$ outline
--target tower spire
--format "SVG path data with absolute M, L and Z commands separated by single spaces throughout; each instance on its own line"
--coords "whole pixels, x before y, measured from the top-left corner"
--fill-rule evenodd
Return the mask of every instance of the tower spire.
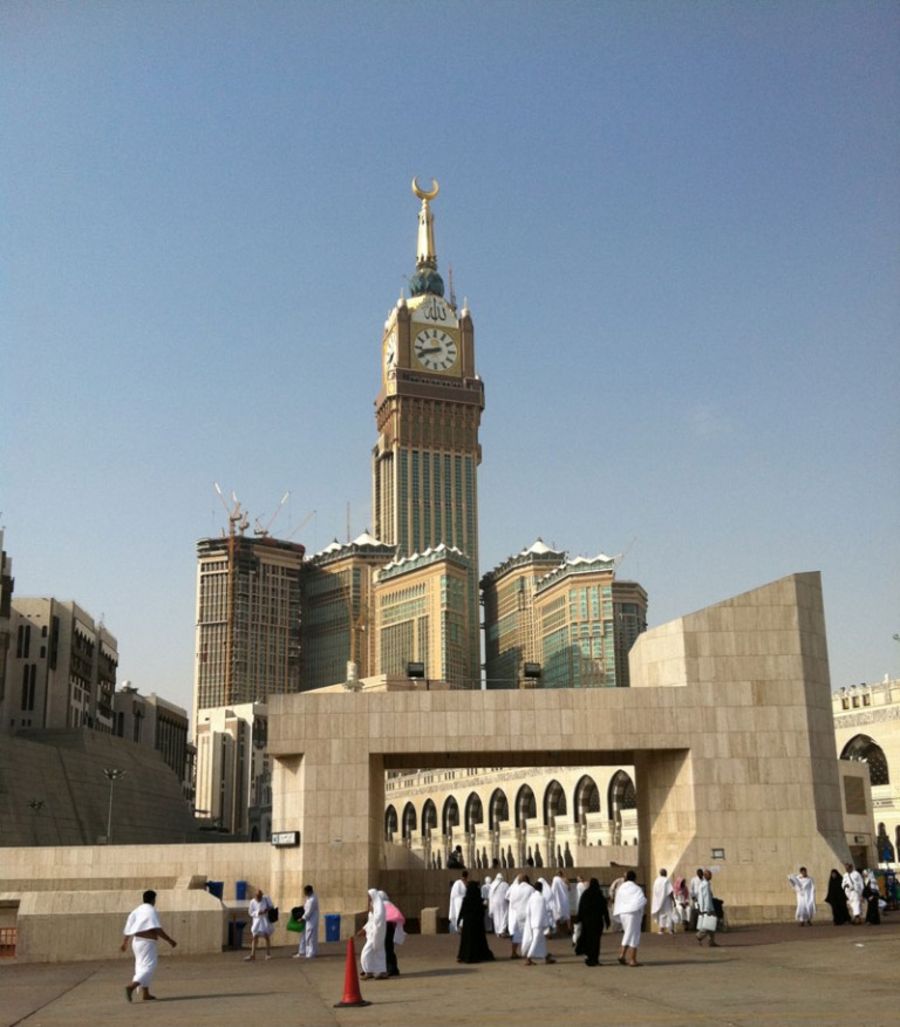
M 412 296 L 427 294 L 444 295 L 444 286 L 442 278 L 437 272 L 437 259 L 434 238 L 433 214 L 430 208 L 430 202 L 438 196 L 439 186 L 437 180 L 432 179 L 432 190 L 426 191 L 419 187 L 415 176 L 412 181 L 412 193 L 422 201 L 418 217 L 418 229 L 416 271 L 410 280 L 410 288 Z

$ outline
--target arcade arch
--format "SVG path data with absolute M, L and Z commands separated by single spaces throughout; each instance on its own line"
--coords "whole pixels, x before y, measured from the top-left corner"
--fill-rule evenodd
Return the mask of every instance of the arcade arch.
M 385 840 L 392 843 L 394 835 L 398 832 L 398 817 L 397 812 L 394 806 L 390 803 L 385 810 Z
M 883 749 L 869 736 L 861 734 L 851 739 L 845 746 L 841 753 L 843 759 L 868 763 L 871 786 L 888 785 L 890 781 L 888 763 Z
M 515 826 L 523 829 L 526 825 L 526 820 L 535 818 L 537 814 L 535 797 L 532 788 L 526 784 L 520 787 L 516 796 L 515 813 Z
M 505 793 L 502 789 L 498 788 L 493 791 L 490 799 L 489 808 L 489 826 L 491 830 L 498 830 L 501 824 L 509 820 L 509 804 Z
M 480 797 L 476 792 L 472 792 L 469 796 L 466 802 L 465 813 L 465 829 L 468 834 L 472 834 L 475 830 L 477 825 L 483 823 L 483 805 Z
M 411 840 L 416 830 L 417 820 L 416 809 L 412 802 L 407 802 L 404 808 L 403 815 L 403 825 L 402 832 L 404 840 Z
M 567 806 L 565 793 L 559 781 L 555 779 L 550 782 L 545 791 L 543 803 L 543 821 L 545 826 L 553 828 L 557 816 L 565 816 L 567 812 Z
M 444 802 L 442 813 L 442 826 L 443 834 L 448 837 L 453 834 L 453 828 L 458 827 L 460 820 L 458 802 L 451 794 Z
M 432 799 L 428 798 L 422 808 L 421 821 L 421 829 L 423 838 L 429 837 L 433 831 L 437 829 L 437 812 L 435 804 Z

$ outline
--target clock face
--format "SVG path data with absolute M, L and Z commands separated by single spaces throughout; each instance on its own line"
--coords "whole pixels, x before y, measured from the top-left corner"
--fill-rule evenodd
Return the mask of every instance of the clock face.
M 388 370 L 395 366 L 397 357 L 397 337 L 396 332 L 392 332 L 388 337 L 385 347 L 384 354 L 384 361 L 385 369 Z
M 458 355 L 457 343 L 451 335 L 439 328 L 427 328 L 418 332 L 414 341 L 414 351 L 419 362 L 427 371 L 447 371 L 456 364 Z

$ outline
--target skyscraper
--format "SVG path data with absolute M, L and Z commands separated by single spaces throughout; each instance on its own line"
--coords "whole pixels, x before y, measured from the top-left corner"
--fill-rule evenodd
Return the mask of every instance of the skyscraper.
M 268 537 L 250 538 L 233 530 L 228 537 L 201 539 L 197 544 L 198 565 L 197 572 L 196 641 L 193 713 L 195 725 L 199 710 L 241 703 L 264 702 L 269 695 L 300 691 L 300 574 L 304 553 L 303 545 Z
M 463 588 L 459 600 L 465 615 L 451 618 L 463 656 L 460 666 L 426 667 L 427 676 L 438 677 L 447 672 L 453 684 L 480 687 L 480 648 L 478 606 L 478 550 L 477 471 L 481 456 L 478 434 L 485 389 L 475 370 L 473 319 L 466 305 L 458 311 L 454 296 L 447 298 L 438 269 L 431 204 L 438 192 L 437 182 L 430 191 L 421 190 L 413 180 L 413 192 L 420 200 L 416 270 L 409 281 L 410 299 L 400 299 L 385 323 L 381 349 L 381 388 L 375 403 L 378 439 L 373 451 L 373 533 L 380 542 L 395 547 L 398 560 L 415 558 L 417 572 L 438 546 L 457 551 L 466 564 Z M 402 630 L 415 650 L 408 653 L 408 660 L 427 659 L 428 645 L 418 643 L 430 631 L 435 638 L 442 628 L 424 608 Z M 392 626 L 381 624 L 382 652 L 394 652 L 396 640 L 385 636 Z M 395 582 L 400 570 L 394 568 L 389 575 Z

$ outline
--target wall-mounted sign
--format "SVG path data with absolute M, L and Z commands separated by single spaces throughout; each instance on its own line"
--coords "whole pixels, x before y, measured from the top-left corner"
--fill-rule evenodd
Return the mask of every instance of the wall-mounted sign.
M 292 847 L 300 845 L 300 831 L 284 831 L 282 832 L 273 832 L 271 839 L 271 844 L 276 847 Z
M 724 848 L 713 848 L 711 856 L 712 859 L 716 859 L 725 860 L 725 852 Z

